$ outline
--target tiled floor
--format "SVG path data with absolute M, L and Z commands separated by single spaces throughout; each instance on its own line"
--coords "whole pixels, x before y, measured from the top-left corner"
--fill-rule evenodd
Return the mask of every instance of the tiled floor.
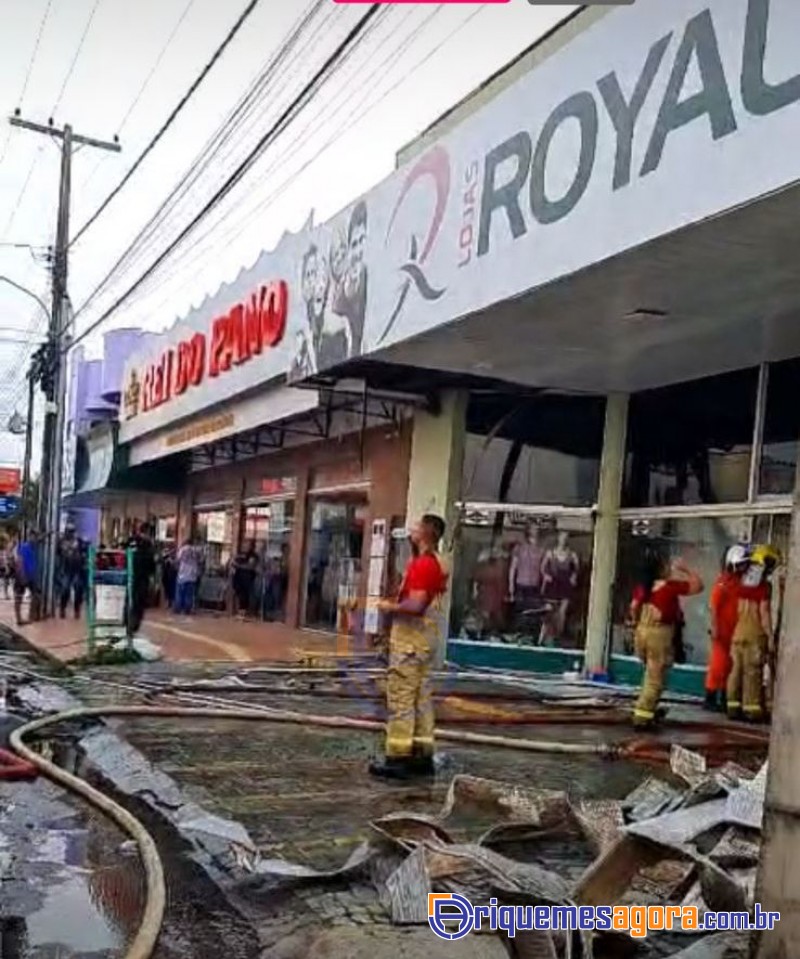
M 291 628 L 279 623 L 244 621 L 224 615 L 200 614 L 190 617 L 179 617 L 161 610 L 150 610 L 147 615 L 140 633 L 159 646 L 166 660 L 176 662 L 197 660 L 239 662 L 270 661 L 293 662 L 321 657 L 356 655 L 351 638 Z M 72 618 L 48 620 L 16 627 L 12 602 L 0 597 L 0 623 L 11 628 L 40 651 L 48 653 L 64 663 L 84 656 L 87 650 L 87 628 L 85 620 Z

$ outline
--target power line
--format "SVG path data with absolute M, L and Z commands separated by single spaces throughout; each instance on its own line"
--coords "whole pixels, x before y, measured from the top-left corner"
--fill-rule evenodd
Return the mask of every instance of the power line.
M 297 110 L 301 109 L 308 98 L 330 70 L 364 31 L 381 7 L 381 3 L 373 3 L 365 14 L 358 21 L 288 107 L 282 113 L 276 122 L 259 140 L 249 154 L 188 224 L 147 269 L 112 306 L 74 340 L 72 345 L 76 345 L 98 328 L 122 305 L 196 228 L 199 223 L 213 210 L 247 173 L 273 139 L 280 134 Z
M 137 106 L 160 66 L 174 39 L 197 0 L 188 0 L 182 12 L 143 83 L 119 125 L 118 133 L 121 133 Z
M 394 67 L 422 30 L 433 18 L 441 7 L 437 8 L 403 40 L 395 51 L 379 64 L 362 83 L 367 96 L 361 96 L 356 104 L 342 120 L 336 122 L 336 131 L 300 167 L 293 171 L 271 192 L 248 211 L 246 216 L 233 223 L 220 235 L 214 237 L 214 246 L 224 246 L 228 237 L 240 233 L 257 217 L 262 215 L 287 188 L 289 183 L 318 159 L 320 155 L 378 106 L 415 72 L 423 66 L 479 14 L 485 11 L 484 7 L 474 10 L 433 47 L 420 58 L 393 83 L 370 102 L 363 104 L 375 90 L 372 80 L 378 74 L 386 74 Z M 207 245 L 198 253 L 198 247 L 214 233 L 246 201 L 242 201 L 232 207 L 196 240 L 192 247 L 184 250 L 172 263 L 172 275 L 163 279 L 161 285 L 169 281 L 175 274 L 175 270 L 189 255 L 191 263 L 205 255 L 211 247 Z M 261 176 L 261 180 L 265 180 L 277 166 L 284 167 L 291 157 L 308 139 L 307 132 L 313 121 L 289 145 L 290 149 L 279 154 Z M 344 101 L 337 100 L 336 110 L 326 118 L 331 121 L 353 98 L 352 92 Z M 201 266 L 177 289 L 182 290 L 200 274 Z M 156 310 L 170 298 L 173 291 L 157 304 Z
M 74 245 L 107 208 L 129 181 L 176 120 L 192 97 L 242 28 L 261 0 L 250 0 L 222 42 L 157 132 L 145 147 L 123 178 L 78 231 L 69 245 Z
M 315 0 L 297 23 L 238 104 L 193 160 L 188 169 L 131 243 L 84 302 L 78 312 L 84 312 L 108 284 L 118 270 L 124 275 L 138 259 L 137 253 L 148 252 L 156 245 L 162 224 L 196 183 L 235 132 L 249 120 L 257 99 L 264 96 L 269 92 L 272 77 L 292 51 L 310 22 L 326 0 Z M 302 49 L 294 53 L 295 62 L 303 62 Z M 328 6 L 328 20 L 332 14 Z
M 60 107 L 62 100 L 73 74 L 87 37 L 96 13 L 102 0 L 95 0 L 95 1 L 85 27 L 72 61 L 63 82 L 55 104 L 51 112 L 53 116 Z
M 28 87 L 40 46 L 44 31 L 51 9 L 53 0 L 48 0 L 46 7 L 41 20 L 33 51 L 31 56 L 20 96 L 18 102 L 18 106 L 21 110 Z

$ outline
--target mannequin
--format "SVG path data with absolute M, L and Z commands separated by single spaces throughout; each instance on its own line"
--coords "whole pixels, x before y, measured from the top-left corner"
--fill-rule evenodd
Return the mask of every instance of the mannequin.
M 537 603 L 540 598 L 542 589 L 542 566 L 546 551 L 539 545 L 539 532 L 536 526 L 529 523 L 525 529 L 525 539 L 513 547 L 509 576 L 509 598 L 518 605 L 526 608 Z
M 474 578 L 474 596 L 483 626 L 483 632 L 491 634 L 502 632 L 505 624 L 505 611 L 504 607 L 506 575 L 504 557 L 502 549 L 497 547 L 483 550 L 479 556 Z
M 576 595 L 580 566 L 578 555 L 570 545 L 568 531 L 559 531 L 556 545 L 546 552 L 542 566 L 543 588 L 544 596 L 554 604 L 553 614 L 546 626 L 545 634 L 549 640 L 564 638 L 569 608 Z

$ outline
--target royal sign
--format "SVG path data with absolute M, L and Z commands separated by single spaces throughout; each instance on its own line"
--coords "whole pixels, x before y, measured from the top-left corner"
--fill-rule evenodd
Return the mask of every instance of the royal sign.
M 124 399 L 126 420 L 148 412 L 185 393 L 191 388 L 200 386 L 206 377 L 216 378 L 277 346 L 285 335 L 288 312 L 288 285 L 283 279 L 263 285 L 244 302 L 240 302 L 227 312 L 213 319 L 207 332 L 198 332 L 163 351 L 157 359 L 146 366 L 140 380 L 135 370 L 131 372 Z

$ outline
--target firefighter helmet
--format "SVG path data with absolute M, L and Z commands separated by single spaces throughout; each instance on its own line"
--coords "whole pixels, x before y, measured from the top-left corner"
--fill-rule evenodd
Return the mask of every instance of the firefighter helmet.
M 751 562 L 762 566 L 769 572 L 775 569 L 781 562 L 782 557 L 780 551 L 776 548 L 768 544 L 758 545 L 753 549 L 751 556 Z
M 725 559 L 726 567 L 733 568 L 747 564 L 751 558 L 750 549 L 747 545 L 737 544 L 728 549 Z

